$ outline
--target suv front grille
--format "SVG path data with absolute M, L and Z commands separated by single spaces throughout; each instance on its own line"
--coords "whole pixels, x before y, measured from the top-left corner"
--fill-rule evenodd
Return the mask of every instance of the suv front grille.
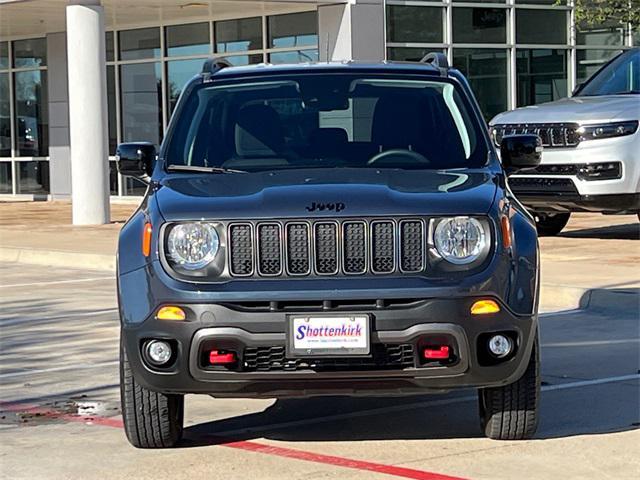
M 353 370 L 374 370 L 411 368 L 415 366 L 414 355 L 414 348 L 412 344 L 372 344 L 371 355 L 362 357 L 328 358 L 310 358 L 304 359 L 300 358 L 290 359 L 286 358 L 286 350 L 284 346 L 273 346 L 245 348 L 243 354 L 243 371 L 290 371 L 303 370 L 326 371 Z
M 575 124 L 555 123 L 550 123 L 546 124 L 510 124 L 496 125 L 492 128 L 493 138 L 496 146 L 500 146 L 503 137 L 508 135 L 523 134 L 536 134 L 541 138 L 543 146 L 549 148 L 557 148 L 576 147 L 580 142 L 580 135 L 578 132 L 579 125 Z
M 406 218 L 397 220 L 385 219 L 364 220 L 348 219 L 340 221 L 317 220 L 313 221 L 296 220 L 280 222 L 275 221 L 230 223 L 228 228 L 229 270 L 231 276 L 259 276 L 264 277 L 318 275 L 322 276 L 335 275 L 390 274 L 397 272 L 416 273 L 424 271 L 426 258 L 426 222 L 421 219 Z

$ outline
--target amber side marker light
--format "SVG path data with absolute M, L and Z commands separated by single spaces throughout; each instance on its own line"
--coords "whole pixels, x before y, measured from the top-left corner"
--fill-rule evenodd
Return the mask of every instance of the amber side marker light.
M 179 307 L 175 306 L 164 306 L 159 309 L 155 317 L 160 320 L 174 320 L 181 321 L 186 319 L 186 314 L 184 310 Z
M 510 221 L 508 216 L 504 215 L 501 218 L 501 223 L 502 237 L 504 248 L 509 249 L 512 245 L 512 237 L 511 226 Z
M 490 300 L 480 300 L 475 302 L 472 306 L 470 311 L 472 315 L 480 315 L 496 313 L 500 312 L 500 308 L 496 301 Z
M 144 226 L 142 242 L 142 252 L 145 257 L 149 257 L 151 250 L 152 228 L 152 224 L 147 222 Z

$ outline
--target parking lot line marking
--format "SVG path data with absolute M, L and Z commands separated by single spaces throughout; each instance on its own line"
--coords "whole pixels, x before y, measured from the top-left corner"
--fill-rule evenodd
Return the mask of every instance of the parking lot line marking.
M 103 314 L 108 313 L 116 312 L 119 310 L 116 308 L 109 308 L 111 309 L 95 310 L 97 311 L 79 312 L 71 313 L 60 315 L 47 317 L 17 318 L 10 318 L 6 320 L 0 321 L 0 327 L 12 326 L 12 325 L 24 323 L 31 321 L 41 321 L 58 320 L 79 317 L 83 317 L 94 316 Z
M 551 343 L 543 344 L 542 347 L 572 347 L 589 346 L 610 345 L 621 344 L 636 343 L 640 343 L 640 337 L 635 339 L 625 339 L 609 340 L 593 341 L 571 342 L 563 342 Z
M 106 367 L 104 366 L 118 365 L 120 361 L 113 361 L 96 364 L 86 364 L 70 365 L 58 367 L 54 367 L 45 369 L 36 369 L 5 373 L 0 373 L 0 378 L 7 378 L 46 373 L 81 369 L 84 370 Z
M 108 277 L 100 277 L 79 279 L 67 280 L 62 280 L 43 282 L 37 282 L 17 284 L 1 285 L 0 284 L 0 288 L 17 288 L 22 287 L 41 286 L 61 284 L 76 283 L 89 282 L 105 280 L 114 280 L 115 278 L 113 275 Z
M 627 375 L 612 377 L 608 377 L 597 379 L 563 383 L 552 385 L 547 385 L 542 387 L 542 392 L 550 391 L 565 390 L 563 389 L 578 388 L 588 386 L 622 382 L 634 380 L 640 380 L 640 374 L 631 374 Z

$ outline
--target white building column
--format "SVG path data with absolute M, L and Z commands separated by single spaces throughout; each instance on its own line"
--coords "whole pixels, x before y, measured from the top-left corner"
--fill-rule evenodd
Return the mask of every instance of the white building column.
M 73 225 L 102 224 L 110 222 L 108 176 L 108 138 L 104 12 L 99 0 L 70 1 L 66 9 L 68 74 L 70 152 L 71 156 L 71 176 Z
M 348 4 L 322 5 L 318 7 L 319 39 L 319 57 L 321 61 L 340 61 L 345 60 L 380 61 L 385 59 L 385 7 L 384 0 L 351 0 Z

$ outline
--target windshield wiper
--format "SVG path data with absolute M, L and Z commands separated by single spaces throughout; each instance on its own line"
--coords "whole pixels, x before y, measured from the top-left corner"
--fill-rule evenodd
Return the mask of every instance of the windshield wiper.
M 183 171 L 192 172 L 215 173 L 223 174 L 226 173 L 249 173 L 244 170 L 231 169 L 222 167 L 193 166 L 189 165 L 179 165 L 175 164 L 173 165 L 168 165 L 167 168 L 168 171 Z

